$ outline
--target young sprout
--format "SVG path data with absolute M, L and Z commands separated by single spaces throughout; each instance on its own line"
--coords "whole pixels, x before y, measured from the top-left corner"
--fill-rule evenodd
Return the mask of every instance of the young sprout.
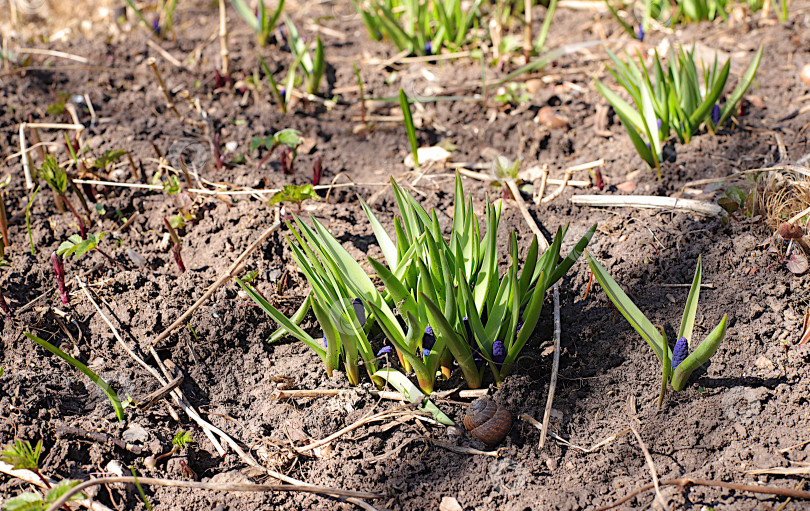
M 304 76 L 306 94 L 316 95 L 325 72 L 326 64 L 324 54 L 324 49 L 319 35 L 317 35 L 315 40 L 316 44 L 314 55 L 310 55 L 309 51 L 310 45 L 300 36 L 297 28 L 290 19 L 285 17 L 285 23 L 288 33 L 288 44 L 296 60 L 292 67 L 298 66 Z M 288 75 L 288 80 L 286 86 L 288 91 L 295 85 L 294 80 L 294 75 Z
M 294 174 L 294 162 L 292 153 L 292 149 L 286 146 L 282 146 L 280 152 L 280 160 L 283 174 L 290 175 Z
M 257 43 L 261 46 L 266 46 L 284 8 L 284 0 L 279 0 L 275 11 L 271 13 L 267 10 L 264 0 L 258 0 L 258 8 L 255 12 L 245 0 L 230 0 L 237 13 L 250 27 L 256 35 L 257 39 Z
M 57 251 L 54 251 L 51 256 L 51 260 L 62 303 L 66 306 L 69 302 L 69 295 L 66 288 L 64 267 L 62 259 Z
M 147 468 L 154 469 L 156 465 L 160 460 L 171 456 L 183 448 L 189 443 L 193 442 L 192 436 L 187 432 L 183 430 L 178 430 L 172 441 L 173 446 L 170 451 L 157 457 L 151 456 L 147 457 L 144 461 L 144 463 Z
M 84 222 L 81 216 L 68 199 L 66 195 L 69 180 L 66 171 L 60 167 L 56 160 L 51 155 L 46 155 L 45 159 L 38 172 L 39 177 L 46 181 L 53 192 L 56 198 L 68 207 L 77 220 L 79 226 L 81 239 L 87 238 L 87 230 Z
M 252 153 L 263 145 L 267 149 L 267 153 L 260 161 L 257 167 L 259 170 L 272 155 L 277 148 L 281 146 L 285 146 L 291 150 L 291 161 L 295 159 L 297 147 L 302 143 L 299 131 L 292 129 L 284 129 L 271 136 L 263 137 L 252 137 L 248 151 Z
M 662 329 L 654 326 L 625 293 L 599 262 L 586 253 L 588 263 L 595 277 L 605 291 L 609 299 L 634 328 L 653 349 L 662 366 L 662 382 L 658 403 L 661 407 L 669 382 L 675 391 L 683 391 L 691 374 L 710 359 L 714 355 L 725 336 L 727 328 L 727 315 L 723 316 L 717 327 L 689 354 L 695 320 L 696 318 L 702 272 L 702 259 L 698 258 L 697 266 L 682 318 L 674 351 L 670 349 Z
M 176 231 L 167 218 L 163 216 L 163 220 L 166 227 L 173 242 L 172 253 L 174 259 L 180 273 L 182 275 L 185 271 L 185 266 L 181 254 L 181 250 L 182 246 L 178 235 Z
M 312 200 L 316 201 L 320 199 L 315 191 L 313 185 L 309 184 L 303 185 L 284 185 L 283 189 L 275 193 L 268 202 L 269 205 L 272 205 L 284 202 L 289 202 L 297 205 L 296 214 L 300 213 L 302 207 L 302 203 L 306 200 Z
M 313 165 L 312 186 L 319 186 L 322 175 L 322 160 L 320 155 L 317 155 L 314 160 Z
M 38 441 L 35 447 L 32 447 L 29 441 L 22 441 L 18 439 L 14 441 L 14 443 L 6 446 L 3 451 L 0 451 L 0 461 L 9 464 L 16 470 L 28 470 L 34 472 L 40 479 L 46 487 L 50 489 L 52 487 L 50 483 L 39 470 L 39 460 L 42 448 L 42 440 Z

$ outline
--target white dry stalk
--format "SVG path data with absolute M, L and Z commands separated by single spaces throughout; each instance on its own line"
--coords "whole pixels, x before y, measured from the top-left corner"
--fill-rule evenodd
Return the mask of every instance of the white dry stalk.
M 700 200 L 653 196 L 617 196 L 595 195 L 575 195 L 569 199 L 573 204 L 600 207 L 629 207 L 651 209 L 662 209 L 686 211 L 705 216 L 715 217 L 724 216 L 725 212 L 720 206 Z
M 665 511 L 668 508 L 667 503 L 660 491 L 659 482 L 655 465 L 650 454 L 639 433 L 631 423 L 629 427 L 636 438 L 648 465 L 655 490 L 657 496 L 656 499 Z
M 229 57 L 228 40 L 227 22 L 225 2 L 224 0 L 219 0 L 219 4 L 220 24 L 219 29 L 221 64 L 221 71 L 224 77 L 229 76 Z

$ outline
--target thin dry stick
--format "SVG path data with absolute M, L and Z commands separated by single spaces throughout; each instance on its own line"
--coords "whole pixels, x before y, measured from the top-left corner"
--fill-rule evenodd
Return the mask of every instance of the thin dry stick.
M 328 436 L 320 440 L 302 447 L 295 447 L 297 452 L 302 453 L 309 451 L 330 443 L 334 440 L 345 434 L 366 424 L 399 416 L 417 416 L 422 414 L 413 410 L 413 403 L 396 408 L 376 413 L 372 415 L 368 415 Z
M 545 194 L 547 184 L 553 184 L 549 178 L 550 170 L 548 164 L 544 164 L 542 168 L 541 182 L 539 187 L 538 192 L 535 198 L 535 203 L 541 200 Z
M 144 477 L 120 476 L 114 476 L 88 480 L 72 488 L 63 494 L 59 500 L 55 501 L 47 511 L 55 511 L 74 495 L 89 487 L 105 484 L 117 483 L 166 486 L 170 487 L 193 488 L 215 491 L 262 492 L 297 491 L 311 493 L 323 493 L 327 490 L 332 494 L 337 496 L 372 499 L 384 497 L 380 493 L 363 492 L 348 490 L 340 490 L 314 485 L 269 485 L 245 483 L 212 483 Z
M 596 195 L 575 195 L 569 199 L 572 204 L 602 207 L 626 207 L 681 210 L 691 212 L 705 216 L 725 216 L 725 211 L 718 205 L 699 200 L 654 196 L 618 196 Z
M 553 363 L 549 392 L 545 409 L 539 447 L 543 448 L 547 434 L 556 386 L 559 368 L 560 358 L 561 330 L 560 309 L 559 288 L 556 282 L 553 288 L 554 302 L 554 337 L 555 343 Z
M 214 282 L 204 294 L 185 312 L 160 334 L 153 342 L 151 346 L 153 348 L 170 335 L 172 331 L 185 322 L 187 318 L 213 294 L 216 290 L 234 277 L 249 255 L 259 247 L 269 236 L 280 228 L 281 222 L 277 220 L 273 225 L 263 232 L 257 240 L 246 249 L 242 253 L 218 280 Z
M 524 56 L 527 62 L 529 61 L 533 49 L 532 40 L 532 14 L 531 10 L 532 6 L 532 0 L 524 0 L 524 16 L 525 20 L 523 50 Z
M 179 389 L 174 389 L 171 394 L 177 404 L 198 424 L 222 457 L 225 453 L 220 444 L 212 434 L 215 433 L 237 453 L 247 465 L 263 471 L 272 477 L 290 484 L 307 486 L 307 483 L 259 465 L 253 458 L 244 452 L 238 444 L 223 431 L 204 420 L 199 415 L 187 401 Z M 135 354 L 123 340 L 115 328 L 89 293 L 85 285 L 79 280 L 80 284 L 88 298 L 111 329 L 115 337 L 129 355 L 156 378 L 161 385 L 167 385 L 167 380 L 162 377 L 160 373 Z M 150 348 L 150 352 L 159 364 L 164 372 L 168 373 L 165 367 L 155 351 Z M 331 495 L 331 491 L 324 491 L 323 493 Z
M 155 57 L 149 57 L 146 62 L 151 69 L 155 77 L 159 87 L 165 98 L 167 109 L 171 110 L 178 120 L 184 120 L 177 109 L 168 91 L 157 67 Z
M 90 63 L 87 58 L 64 52 L 52 50 L 35 48 L 19 48 L 16 53 L 23 54 L 29 54 L 42 55 L 71 60 L 85 64 Z
M 220 24 L 219 29 L 220 45 L 221 67 L 221 72 L 223 76 L 228 77 L 229 75 L 229 59 L 228 40 L 227 22 L 225 0 L 219 0 L 219 18 Z
M 544 414 L 543 427 L 541 432 L 540 447 L 544 446 L 546 436 L 552 408 L 559 368 L 559 356 L 561 336 L 560 308 L 559 295 L 559 286 L 556 282 L 554 286 L 555 353 L 548 397 Z M 516 184 L 513 180 L 509 179 L 506 183 L 515 199 L 520 211 L 530 228 L 537 237 L 540 248 L 544 251 L 549 248 L 549 244 L 542 232 L 532 218 Z
M 798 499 L 803 499 L 810 500 L 810 492 L 788 488 L 782 488 L 770 486 L 762 486 L 732 483 L 716 480 L 707 480 L 687 478 L 679 478 L 659 482 L 659 486 L 678 486 L 685 487 L 690 485 L 727 488 L 732 490 L 788 497 Z M 650 483 L 635 490 L 623 498 L 612 504 L 598 508 L 594 511 L 606 511 L 616 507 L 630 500 L 640 494 L 654 488 L 654 484 Z
M 110 328 L 115 338 L 128 354 L 132 358 L 157 379 L 161 386 L 167 386 L 168 380 L 163 378 L 160 373 L 138 356 L 121 337 L 115 327 L 103 312 L 90 293 L 83 281 L 77 277 L 77 281 L 87 297 Z M 211 430 L 204 425 L 202 420 L 186 401 L 179 389 L 175 389 L 171 394 L 178 406 L 186 412 L 191 417 L 197 421 L 204 433 L 221 456 L 224 456 L 225 452 L 220 443 L 213 434 Z
M 169 53 L 156 43 L 149 39 L 145 42 L 151 47 L 157 51 L 167 61 L 176 67 L 182 68 L 187 70 L 189 69 Z
M 20 470 L 14 469 L 12 465 L 0 461 L 0 472 L 19 479 L 44 489 L 48 489 L 45 483 L 33 471 L 27 470 Z M 72 502 L 86 507 L 92 511 L 112 511 L 111 509 L 98 502 L 87 499 L 75 500 Z M 57 481 L 47 478 L 49 484 L 56 485 Z
M 663 509 L 667 509 L 667 503 L 660 491 L 656 467 L 652 458 L 637 429 L 630 423 L 629 427 L 633 433 L 642 451 L 648 465 L 651 476 L 657 497 L 656 499 L 658 500 Z

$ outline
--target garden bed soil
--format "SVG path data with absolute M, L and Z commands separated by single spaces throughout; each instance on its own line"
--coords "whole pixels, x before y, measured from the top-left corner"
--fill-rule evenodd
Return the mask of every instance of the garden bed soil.
M 393 69 L 413 92 L 425 91 L 416 65 L 380 65 L 395 52 L 383 44 L 369 43 L 360 22 L 322 4 L 307 16 L 323 15 L 329 87 L 342 101 L 332 109 L 314 102 L 299 104 L 290 116 L 279 114 L 266 88 L 256 95 L 213 87 L 213 67 L 218 61 L 218 45 L 204 43 L 217 29 L 217 9 L 204 6 L 179 11 L 178 41 L 159 44 L 181 62 L 201 45 L 201 58 L 187 69 L 172 66 L 149 45 L 143 29 L 125 33 L 96 23 L 96 36 L 54 42 L 48 47 L 83 56 L 106 69 L 58 71 L 65 61 L 50 60 L 53 69 L 0 74 L 0 154 L 12 179 L 5 195 L 12 242 L 0 284 L 16 315 L 3 318 L 0 389 L 0 445 L 16 439 L 44 440 L 42 471 L 56 478 L 87 478 L 115 459 L 147 476 L 182 478 L 182 459 L 199 479 L 219 482 L 268 480 L 230 451 L 221 458 L 196 424 L 164 401 L 146 411 L 127 409 L 126 421 L 118 423 L 106 397 L 89 380 L 21 335 L 34 331 L 87 364 L 119 392 L 136 400 L 159 388 L 158 383 L 123 351 L 105 322 L 77 286 L 76 276 L 86 282 L 126 342 L 146 357 L 153 339 L 184 312 L 276 218 L 264 199 L 197 195 L 199 219 L 181 230 L 186 272 L 179 276 L 163 237 L 163 217 L 176 213 L 170 197 L 150 190 L 110 187 L 100 189 L 91 232 L 112 231 L 101 243 L 127 270 L 121 271 L 96 254 L 66 261 L 73 301 L 63 307 L 56 292 L 48 255 L 77 228 L 72 215 L 58 213 L 49 190 L 41 190 L 31 209 L 32 256 L 25 225 L 26 191 L 17 152 L 19 122 L 68 120 L 45 112 L 60 94 L 90 94 L 97 119 L 83 134 L 94 155 L 123 147 L 144 163 L 148 183 L 157 167 L 152 143 L 163 152 L 193 154 L 205 180 L 261 189 L 307 183 L 314 156 L 322 157 L 326 184 L 341 173 L 357 186 L 333 189 L 328 201 L 305 203 L 304 212 L 320 219 L 357 260 L 381 254 L 355 195 L 365 197 L 387 228 L 397 210 L 388 178 L 412 183 L 415 175 L 401 164 L 410 149 L 402 124 L 379 122 L 373 132 L 354 134 L 360 112 L 352 63 L 359 62 L 368 97 L 395 95 L 399 82 L 386 83 Z M 760 218 L 723 221 L 684 213 L 578 207 L 568 201 L 577 193 L 622 194 L 617 185 L 633 181 L 635 194 L 676 195 L 690 182 L 776 163 L 778 134 L 794 160 L 807 153 L 807 113 L 796 114 L 807 90 L 798 79 L 799 68 L 810 59 L 809 18 L 800 10 L 784 25 L 758 19 L 734 25 L 702 24 L 647 35 L 651 47 L 665 38 L 687 44 L 695 40 L 731 54 L 737 78 L 761 42 L 767 46 L 747 113 L 736 128 L 696 137 L 689 146 L 677 145 L 677 161 L 665 164 L 661 180 L 643 168 L 622 127 L 614 122 L 608 138 L 595 135 L 594 111 L 604 102 L 591 86 L 591 75 L 605 76 L 603 51 L 596 49 L 563 57 L 546 70 L 547 80 L 527 104 L 511 109 L 471 102 L 427 103 L 417 109 L 421 145 L 453 142 L 453 161 L 486 163 L 495 154 L 525 158 L 523 169 L 546 162 L 556 178 L 569 166 L 604 158 L 604 191 L 567 189 L 557 199 L 529 210 L 548 238 L 561 226 L 569 225 L 564 252 L 594 223 L 599 227 L 588 249 L 673 340 L 698 257 L 702 255 L 704 282 L 695 335 L 701 339 L 728 313 L 728 339 L 683 392 L 667 394 L 662 407 L 655 406 L 661 370 L 651 350 L 611 307 L 598 285 L 585 297 L 589 273 L 583 260 L 562 280 L 560 372 L 549 431 L 585 449 L 633 425 L 638 428 L 661 479 L 684 477 L 795 487 L 802 477 L 749 476 L 744 471 L 810 461 L 810 445 L 801 445 L 810 435 L 807 410 L 808 352 L 796 347 L 810 290 L 806 276 L 793 276 L 767 252 L 771 231 Z M 517 415 L 542 419 L 552 368 L 552 302 L 549 294 L 538 326 L 511 376 L 497 388 L 487 379 L 492 399 L 511 410 L 515 424 L 495 457 L 454 453 L 440 443 L 483 448 L 470 438 L 453 439 L 445 428 L 418 421 L 363 426 L 337 439 L 322 457 L 289 454 L 289 439 L 323 438 L 372 411 L 400 405 L 373 398 L 367 380 L 355 391 L 340 372 L 330 381 L 318 357 L 302 344 L 288 340 L 264 342 L 276 326 L 229 282 L 157 348 L 160 357 L 172 360 L 186 376 L 180 389 L 209 421 L 243 443 L 263 465 L 309 483 L 387 494 L 373 504 L 379 509 L 436 509 L 445 496 L 469 510 L 592 509 L 612 502 L 650 481 L 650 472 L 635 437 L 625 434 L 588 454 L 551 438 L 539 449 L 540 432 Z M 276 156 L 259 171 L 255 152 L 244 164 L 216 171 L 202 128 L 173 118 L 144 61 L 155 56 L 170 90 L 198 98 L 224 143 L 234 141 L 244 153 L 250 138 L 293 127 L 316 145 L 298 156 L 295 175 L 283 176 Z M 350 509 L 354 505 L 306 493 L 250 494 L 153 487 L 146 492 L 154 510 Z M 292 259 L 282 228 L 248 258 L 245 268 L 260 272 L 255 285 L 281 310 L 291 315 L 309 290 Z M 663 487 L 662 494 L 678 509 L 776 509 L 784 499 L 708 487 Z M 625 37 L 606 13 L 560 9 L 552 27 L 548 47 L 606 36 Z M 437 166 L 408 189 L 446 223 L 452 213 L 452 173 Z M 480 93 L 479 63 L 461 60 L 426 66 L 449 96 Z M 246 74 L 257 68 L 253 38 L 232 15 L 232 69 Z M 67 426 L 135 438 L 145 451 L 141 457 L 116 447 L 60 433 Z M 511 230 L 517 231 L 521 253 L 530 245 L 531 232 L 512 201 L 506 201 L 499 233 L 502 246 Z M 168 451 L 177 429 L 189 430 L 196 441 L 151 471 L 143 466 L 143 457 Z M 96 495 L 103 504 L 121 509 L 143 508 L 135 492 L 112 489 Z M 550 130 L 532 122 L 539 108 L 548 104 L 569 121 L 571 130 Z M 279 388 L 345 390 L 339 396 L 276 401 Z M 454 395 L 435 403 L 459 424 L 467 401 Z M 479 212 L 487 193 L 496 198 L 502 192 L 465 177 Z M 17 480 L 0 474 L 0 498 L 5 499 L 27 489 Z M 137 182 L 124 159 L 115 166 L 116 180 Z M 274 45 L 260 50 L 274 68 L 283 54 Z M 176 104 L 184 117 L 199 118 L 179 93 Z M 372 115 L 396 115 L 397 108 L 374 102 Z M 649 492 L 624 506 L 639 509 L 653 501 Z M 457 372 L 439 390 L 464 385 Z M 43 130 L 44 140 L 60 140 L 61 134 Z M 791 501 L 785 509 L 806 509 L 807 503 Z M 311 317 L 304 326 L 319 335 Z M 138 268 L 132 251 L 146 260 Z M 132 221 L 123 229 L 118 214 Z

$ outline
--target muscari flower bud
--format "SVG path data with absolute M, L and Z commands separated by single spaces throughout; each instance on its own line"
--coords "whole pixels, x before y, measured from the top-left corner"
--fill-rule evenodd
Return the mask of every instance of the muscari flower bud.
M 645 35 L 642 24 L 638 24 L 636 32 L 636 36 L 638 40 L 643 42 Z
M 494 361 L 499 368 L 505 360 L 506 356 L 506 348 L 503 342 L 497 339 L 493 344 L 493 363 Z
M 431 41 L 427 41 L 425 44 L 425 51 L 426 55 L 432 55 L 432 43 Z
M 685 337 L 681 337 L 677 341 L 672 354 L 672 368 L 674 369 L 684 361 L 688 357 L 689 353 L 688 341 Z
M 352 302 L 352 306 L 356 315 L 357 319 L 361 326 L 364 326 L 366 321 L 366 316 L 364 307 L 360 298 L 355 298 Z M 324 332 L 323 337 L 323 343 L 325 348 L 329 346 Z
M 431 326 L 429 325 L 425 327 L 424 334 L 422 342 L 422 348 L 423 356 L 427 357 L 430 353 L 435 343 L 435 335 Z
M 721 110 L 718 104 L 714 104 L 711 114 L 712 123 L 716 125 L 719 123 Z
M 385 355 L 391 354 L 393 352 L 393 348 L 390 346 L 384 346 L 378 351 L 377 356 L 377 357 L 381 357 Z

